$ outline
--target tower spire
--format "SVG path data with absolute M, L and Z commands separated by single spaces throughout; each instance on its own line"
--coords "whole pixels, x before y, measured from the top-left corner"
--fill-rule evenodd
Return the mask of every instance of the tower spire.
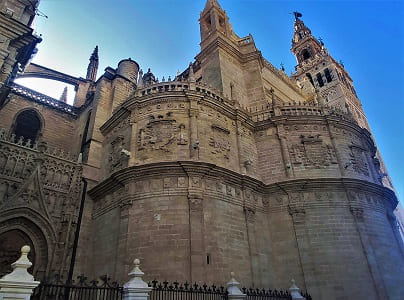
M 321 53 L 323 49 L 323 45 L 312 35 L 311 31 L 304 23 L 300 18 L 302 17 L 302 14 L 298 12 L 293 12 L 295 17 L 294 26 L 294 33 L 292 41 L 292 51 L 295 55 L 299 64 L 304 61 L 313 58 L 317 55 Z
M 89 60 L 90 62 L 88 66 L 87 71 L 86 79 L 88 80 L 95 81 L 97 76 L 98 66 L 99 62 L 98 51 L 98 46 L 96 46 Z

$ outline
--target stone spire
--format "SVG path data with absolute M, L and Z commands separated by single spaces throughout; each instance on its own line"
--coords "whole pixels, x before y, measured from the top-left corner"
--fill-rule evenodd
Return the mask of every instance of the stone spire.
M 87 71 L 86 79 L 88 80 L 95 81 L 97 76 L 98 66 L 99 62 L 98 51 L 98 46 L 96 46 L 91 56 L 90 57 L 90 62 L 88 66 Z
M 67 94 L 68 90 L 67 86 L 66 86 L 63 91 L 61 97 L 58 99 L 62 102 L 67 103 Z

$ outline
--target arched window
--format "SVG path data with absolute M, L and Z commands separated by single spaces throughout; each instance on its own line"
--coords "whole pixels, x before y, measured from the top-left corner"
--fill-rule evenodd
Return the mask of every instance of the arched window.
M 306 60 L 310 58 L 311 57 L 310 52 L 306 49 L 305 48 L 302 52 L 303 61 L 304 60 Z
M 38 114 L 35 110 L 29 109 L 30 110 L 25 110 L 18 114 L 17 118 L 15 120 L 13 127 L 13 133 L 15 134 L 17 142 L 22 136 L 24 138 L 24 142 L 27 142 L 28 139 L 30 139 L 32 143 L 37 140 L 42 126 L 41 119 Z

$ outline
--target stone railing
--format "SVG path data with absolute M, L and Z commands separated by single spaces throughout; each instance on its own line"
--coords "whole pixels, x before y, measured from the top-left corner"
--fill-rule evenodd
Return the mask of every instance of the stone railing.
M 169 92 L 181 91 L 194 90 L 205 94 L 211 97 L 223 102 L 225 99 L 221 92 L 210 86 L 202 82 L 195 83 L 191 86 L 190 82 L 187 80 L 182 81 L 165 81 L 152 84 L 139 89 L 134 94 L 139 97 L 158 93 Z
M 249 36 L 244 37 L 238 40 L 237 42 L 239 46 L 243 46 L 246 45 L 253 43 L 253 38 L 250 34 Z
M 348 120 L 352 122 L 356 122 L 350 112 L 347 112 L 334 107 L 322 106 L 317 104 L 304 102 L 295 102 L 293 103 L 285 103 L 274 107 L 270 104 L 247 108 L 247 112 L 249 112 L 252 116 L 252 121 L 258 122 L 268 120 L 276 116 L 335 116 L 345 120 Z
M 28 88 L 15 83 L 11 84 L 11 91 L 16 94 L 21 96 L 26 97 L 36 102 L 38 102 L 47 106 L 63 112 L 75 117 L 77 116 L 79 112 L 78 108 L 75 107 L 53 98 Z

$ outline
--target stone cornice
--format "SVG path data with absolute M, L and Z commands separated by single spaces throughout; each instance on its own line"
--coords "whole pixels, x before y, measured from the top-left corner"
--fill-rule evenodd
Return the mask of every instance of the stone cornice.
M 179 161 L 175 162 L 163 162 L 134 166 L 118 171 L 89 191 L 89 195 L 96 201 L 109 193 L 123 187 L 130 182 L 139 180 L 168 176 L 183 176 L 207 178 L 221 178 L 224 183 L 229 183 L 243 188 L 247 187 L 259 193 L 269 194 L 295 192 L 303 192 L 307 189 L 319 189 L 336 188 L 341 190 L 350 189 L 372 192 L 388 199 L 391 206 L 395 207 L 398 202 L 397 198 L 393 191 L 383 186 L 362 180 L 349 178 L 324 178 L 302 179 L 294 179 L 268 184 L 249 176 L 240 174 L 231 170 L 210 163 L 190 161 Z

